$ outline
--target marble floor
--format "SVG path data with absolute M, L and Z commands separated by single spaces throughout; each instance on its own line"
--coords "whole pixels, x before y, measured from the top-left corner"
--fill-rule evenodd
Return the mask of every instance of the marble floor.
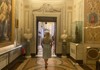
M 30 58 L 25 60 L 25 61 L 15 70 L 85 70 L 78 65 L 80 64 L 76 64 L 72 62 L 69 58 L 62 58 L 54 57 L 56 58 L 51 58 L 48 60 L 48 64 L 47 69 L 45 69 L 45 64 L 43 58 Z
M 45 69 L 45 65 L 44 60 L 42 57 L 42 53 L 43 53 L 41 44 L 39 47 L 38 45 L 38 55 L 37 53 L 36 57 L 27 59 L 25 59 L 23 63 L 20 64 L 20 65 L 16 70 L 95 70 L 95 67 L 91 66 L 86 67 L 86 66 L 81 65 L 81 67 L 78 63 L 74 63 L 70 58 L 63 58 L 65 57 L 61 58 L 57 57 L 54 52 L 53 49 L 54 51 L 54 44 L 53 47 L 51 50 L 52 52 L 52 59 L 51 57 L 48 61 L 48 64 L 47 69 Z M 89 67 L 92 69 L 87 68 Z

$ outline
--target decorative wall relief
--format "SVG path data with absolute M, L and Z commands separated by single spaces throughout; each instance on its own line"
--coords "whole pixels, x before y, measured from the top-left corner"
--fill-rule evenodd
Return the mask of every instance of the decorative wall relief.
M 12 21 L 13 23 L 12 19 L 13 21 L 12 15 L 13 17 L 13 12 L 12 8 L 13 4 L 13 0 L 0 0 L 0 47 L 5 46 L 13 42 L 12 40 L 13 32 L 13 24 Z
M 1 62 L 7 59 L 8 58 L 8 54 L 3 54 L 5 55 L 0 56 L 0 62 Z
M 98 0 L 93 1 L 95 0 L 87 0 L 87 3 L 89 10 L 94 11 L 95 11 L 99 8 L 97 7 L 98 5 Z
M 34 13 L 34 11 L 41 12 L 61 12 L 60 8 L 59 10 L 53 8 L 53 6 L 49 4 L 45 3 L 38 9 L 33 10 Z
M 85 11 L 84 18 L 84 42 L 87 43 L 92 43 L 92 44 L 96 43 L 100 43 L 100 30 L 99 32 L 100 28 L 100 20 L 99 22 L 100 18 L 99 20 L 100 16 L 100 2 L 97 0 L 85 0 L 85 4 L 84 7 L 85 5 L 84 10 Z
M 84 31 L 85 35 L 85 42 L 88 43 L 100 43 L 100 39 L 99 41 L 100 37 L 100 35 L 99 37 L 100 33 L 99 29 L 100 31 L 100 26 L 96 26 L 98 27 L 86 27 L 85 29 L 85 33 Z

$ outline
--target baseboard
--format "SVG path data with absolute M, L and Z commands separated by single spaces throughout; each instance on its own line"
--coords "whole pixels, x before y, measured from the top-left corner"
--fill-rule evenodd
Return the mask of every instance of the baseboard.
M 86 64 L 80 64 L 81 67 L 85 70 L 94 70 L 90 68 L 86 65 Z
M 75 63 L 77 63 L 85 70 L 93 70 L 90 68 L 85 64 L 83 64 L 83 60 L 76 60 L 70 56 L 69 58 Z
M 83 64 L 83 60 L 76 60 L 70 56 L 68 57 L 74 62 L 79 64 Z
M 61 57 L 63 55 L 61 54 L 57 54 L 56 53 L 57 57 Z
M 31 53 L 31 57 L 33 58 L 36 57 L 36 53 Z

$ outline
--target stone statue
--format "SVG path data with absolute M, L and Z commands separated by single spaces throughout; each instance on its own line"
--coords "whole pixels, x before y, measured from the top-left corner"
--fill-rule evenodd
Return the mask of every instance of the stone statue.
M 62 36 L 61 34 L 62 44 L 62 57 L 65 56 L 66 58 L 67 51 L 66 53 L 67 47 L 67 41 L 68 35 L 66 34 L 66 30 L 64 30 Z
M 31 57 L 30 52 L 30 39 L 32 38 L 32 34 L 29 28 L 28 30 L 27 28 L 26 33 L 24 33 L 24 37 L 26 40 L 26 44 L 25 42 L 26 46 L 25 44 L 26 52 L 26 58 L 30 58 Z
M 28 43 L 32 37 L 32 34 L 29 28 L 28 30 L 27 28 L 26 33 L 24 33 L 24 38 L 27 39 Z
M 61 36 L 62 41 L 65 42 L 67 41 L 68 34 L 67 36 L 66 31 L 67 30 L 64 30 L 62 35 Z

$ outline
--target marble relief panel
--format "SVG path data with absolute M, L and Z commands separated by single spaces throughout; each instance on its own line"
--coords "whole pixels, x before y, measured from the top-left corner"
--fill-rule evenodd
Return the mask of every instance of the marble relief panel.
M 9 55 L 5 54 L 1 56 L 0 57 L 0 62 L 1 62 L 7 59 L 9 57 L 7 56 Z

